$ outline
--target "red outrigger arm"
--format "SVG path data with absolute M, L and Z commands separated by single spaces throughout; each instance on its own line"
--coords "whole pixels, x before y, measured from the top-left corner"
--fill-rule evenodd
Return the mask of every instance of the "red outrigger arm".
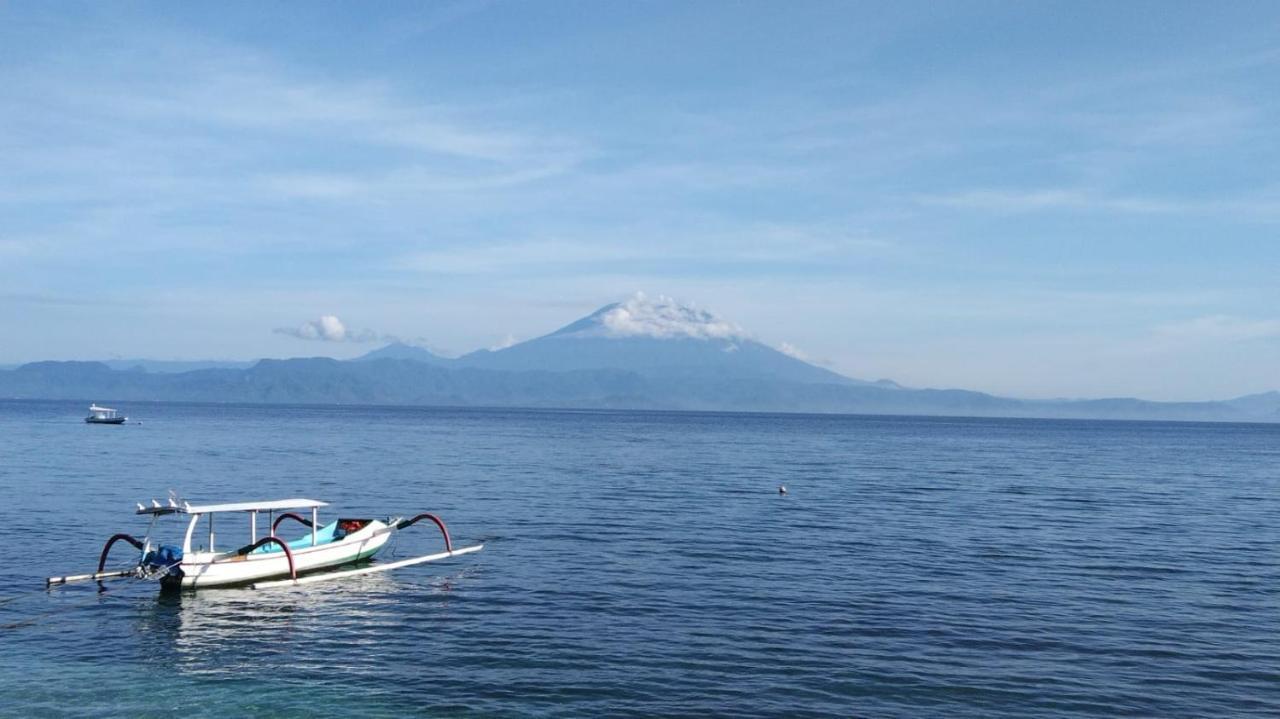
M 97 571 L 100 574 L 103 570 L 111 548 L 118 540 L 125 540 L 139 550 L 142 550 L 144 546 L 141 541 L 128 534 L 120 533 L 111 537 L 106 543 L 101 553 Z
M 406 528 L 423 519 L 430 519 L 439 527 L 443 535 L 446 552 L 452 552 L 451 540 L 447 528 L 441 519 L 434 514 L 426 513 L 422 513 L 410 519 L 400 521 L 394 526 L 397 530 Z
M 291 579 L 297 580 L 296 570 L 292 553 L 288 545 L 283 541 L 273 536 L 267 536 L 248 546 L 237 551 L 237 555 L 246 555 L 262 546 L 272 543 L 279 545 L 284 551 L 288 561 Z

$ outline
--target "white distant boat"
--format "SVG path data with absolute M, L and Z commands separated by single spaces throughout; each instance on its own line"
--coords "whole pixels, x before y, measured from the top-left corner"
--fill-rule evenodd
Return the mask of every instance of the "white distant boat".
M 100 407 L 92 403 L 89 409 L 89 414 L 85 419 L 85 423 L 100 424 L 112 424 L 117 425 L 125 423 L 128 418 L 119 414 L 117 410 L 112 408 Z
M 170 499 L 166 505 L 154 500 L 149 507 L 139 504 L 135 513 L 152 517 L 146 534 L 141 540 L 124 533 L 111 536 L 102 550 L 96 573 L 47 578 L 47 585 L 128 577 L 158 580 L 163 588 L 184 589 L 249 585 L 253 587 L 290 586 L 393 569 L 479 551 L 484 545 L 454 548 L 444 523 L 437 516 L 425 513 L 409 518 L 340 518 L 321 526 L 317 508 L 328 505 L 321 501 L 297 498 L 280 500 L 204 505 L 195 505 Z M 342 571 L 300 576 L 306 573 L 338 567 L 372 558 L 396 532 L 424 519 L 430 519 L 440 528 L 444 541 L 444 552 Z M 215 550 L 214 517 L 232 514 L 249 514 L 248 544 L 230 549 Z M 189 518 L 181 545 L 153 543 L 152 535 L 161 516 L 185 514 Z M 104 572 L 106 561 L 112 546 L 122 539 L 140 551 L 137 565 L 128 570 Z M 310 527 L 308 533 L 290 542 L 277 536 L 277 527 L 288 518 Z M 259 514 L 266 513 L 266 536 L 258 537 Z M 310 510 L 310 520 L 287 510 Z M 203 541 L 207 531 L 207 546 L 195 547 L 195 541 Z M 201 519 L 207 518 L 200 536 L 196 536 Z

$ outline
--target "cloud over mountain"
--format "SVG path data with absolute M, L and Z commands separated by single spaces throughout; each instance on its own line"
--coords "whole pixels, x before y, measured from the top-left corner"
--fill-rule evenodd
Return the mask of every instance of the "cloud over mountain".
M 776 347 L 778 351 L 792 358 L 807 362 L 810 361 L 809 355 L 799 348 L 792 344 L 784 341 Z
M 669 297 L 661 295 L 651 299 L 642 292 L 638 292 L 628 300 L 606 306 L 591 315 L 560 330 L 557 335 L 572 335 L 582 337 L 610 337 L 614 338 L 643 337 L 662 339 L 686 338 L 691 339 L 741 340 L 750 339 L 742 328 L 708 311 L 689 304 L 682 304 Z

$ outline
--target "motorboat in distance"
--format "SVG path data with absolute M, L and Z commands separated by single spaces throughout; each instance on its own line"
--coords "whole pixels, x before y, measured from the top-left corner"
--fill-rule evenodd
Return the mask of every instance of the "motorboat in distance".
M 108 424 L 119 425 L 125 423 L 128 418 L 122 415 L 115 409 L 98 406 L 92 403 L 89 409 L 89 414 L 84 421 L 93 424 Z

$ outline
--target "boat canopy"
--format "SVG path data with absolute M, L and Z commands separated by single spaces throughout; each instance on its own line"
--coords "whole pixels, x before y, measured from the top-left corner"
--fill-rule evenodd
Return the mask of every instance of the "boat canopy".
M 202 514 L 225 512 L 244 512 L 318 508 L 316 507 L 328 506 L 328 502 L 302 498 L 204 505 L 193 505 L 186 503 L 179 505 L 172 503 L 166 506 L 154 501 L 150 507 L 139 506 L 135 514 L 171 514 L 175 513 Z

